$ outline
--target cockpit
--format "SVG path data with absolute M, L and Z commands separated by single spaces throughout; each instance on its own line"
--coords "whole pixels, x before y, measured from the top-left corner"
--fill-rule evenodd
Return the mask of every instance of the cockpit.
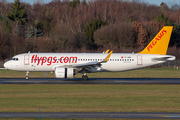
M 18 58 L 12 58 L 9 60 L 18 61 Z
M 16 56 L 12 58 L 4 63 L 4 67 L 7 69 L 14 70 L 18 70 L 18 66 L 20 59 L 21 58 L 19 58 Z

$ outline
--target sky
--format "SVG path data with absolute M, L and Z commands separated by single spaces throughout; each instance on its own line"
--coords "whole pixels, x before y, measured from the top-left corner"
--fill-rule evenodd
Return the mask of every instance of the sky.
M 151 4 L 159 5 L 163 2 L 167 4 L 168 6 L 172 6 L 174 4 L 178 4 L 179 6 L 180 2 L 179 0 L 140 0 L 138 1 L 143 1 L 148 3 Z M 35 2 L 33 1 L 38 1 L 36 0 L 19 0 L 23 2 L 30 3 L 31 5 Z M 52 1 L 53 0 L 41 0 L 45 2 L 43 3 L 48 3 Z M 5 0 L 8 2 L 14 2 L 14 0 Z

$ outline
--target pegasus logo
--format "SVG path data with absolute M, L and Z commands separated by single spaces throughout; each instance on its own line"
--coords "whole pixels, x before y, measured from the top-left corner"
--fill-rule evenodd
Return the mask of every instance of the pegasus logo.
M 152 40 L 150 44 L 147 46 L 147 50 L 149 51 L 156 45 L 158 41 L 162 39 L 162 38 L 167 32 L 164 28 L 157 36 L 156 38 Z

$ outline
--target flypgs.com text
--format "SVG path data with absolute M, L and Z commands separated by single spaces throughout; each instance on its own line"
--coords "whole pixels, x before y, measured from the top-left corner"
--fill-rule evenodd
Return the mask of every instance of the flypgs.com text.
M 53 63 L 77 63 L 77 57 L 71 57 L 73 56 L 70 57 L 65 56 L 67 57 L 65 57 L 63 56 L 58 59 L 55 55 L 55 57 L 50 56 L 48 57 L 45 56 L 41 57 L 36 56 L 38 55 L 33 55 L 31 58 L 31 63 L 37 63 L 37 65 L 41 65 L 46 64 L 49 66 Z
M 159 40 L 161 40 L 165 33 L 166 35 L 167 31 L 163 29 L 157 36 L 155 39 L 153 39 L 151 43 L 147 46 L 147 50 L 149 51 L 156 45 Z

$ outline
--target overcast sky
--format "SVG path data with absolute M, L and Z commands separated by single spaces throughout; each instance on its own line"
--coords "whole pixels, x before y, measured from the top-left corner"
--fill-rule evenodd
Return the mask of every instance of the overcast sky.
M 180 4 L 180 1 L 179 0 L 139 0 L 139 1 L 143 1 L 149 3 L 150 4 L 160 5 L 162 1 L 163 2 L 166 3 L 168 6 L 171 6 L 171 5 L 176 3 L 176 4 Z M 33 4 L 33 2 L 38 0 L 19 0 L 27 3 Z M 42 1 L 44 1 L 44 3 L 48 3 L 51 2 L 52 0 L 42 0 Z M 14 0 L 6 0 L 7 2 L 14 2 Z M 1 1 L 1 0 L 0 0 Z M 40 0 L 41 1 L 41 0 Z

